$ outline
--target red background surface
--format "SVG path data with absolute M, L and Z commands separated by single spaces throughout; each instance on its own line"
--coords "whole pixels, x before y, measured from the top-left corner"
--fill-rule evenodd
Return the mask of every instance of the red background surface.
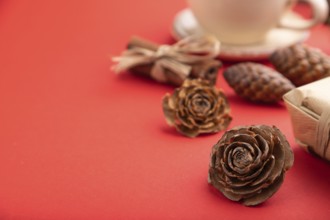
M 226 84 L 220 74 L 217 86 L 223 88 L 230 100 L 233 118 L 230 128 L 239 125 L 262 124 L 276 125 L 285 133 L 295 152 L 295 164 L 288 173 L 281 190 L 260 207 L 248 208 L 228 200 L 208 186 L 207 177 L 210 149 L 223 134 L 206 135 L 193 139 L 183 137 L 165 123 L 161 107 L 161 99 L 166 92 L 171 92 L 174 88 L 126 73 L 119 76 L 110 71 L 109 55 L 118 55 L 124 48 L 131 35 L 138 35 L 159 43 L 172 43 L 170 29 L 174 15 L 186 5 L 183 0 L 154 1 L 150 0 L 132 1 L 128 0 L 68 1 L 18 1 L 0 0 L 0 219 L 33 220 L 73 219 L 220 219 L 329 219 L 330 213 L 330 168 L 328 164 L 307 154 L 295 143 L 288 114 L 283 104 L 273 106 L 255 105 L 239 99 Z M 330 28 L 322 26 L 314 28 L 307 44 L 321 48 L 330 55 Z

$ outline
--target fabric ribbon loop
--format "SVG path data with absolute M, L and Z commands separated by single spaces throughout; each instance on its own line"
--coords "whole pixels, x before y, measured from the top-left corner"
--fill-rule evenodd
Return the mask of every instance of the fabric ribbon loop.
M 162 58 L 163 57 L 164 57 L 169 54 L 171 50 L 171 46 L 167 45 L 161 45 L 158 49 L 155 54 L 155 58 L 158 59 Z

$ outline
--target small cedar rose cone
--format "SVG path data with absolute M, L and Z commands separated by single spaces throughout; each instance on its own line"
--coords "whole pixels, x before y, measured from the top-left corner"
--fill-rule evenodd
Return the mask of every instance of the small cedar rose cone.
M 230 115 L 229 116 L 230 110 L 228 100 L 222 91 L 218 90 L 207 81 L 199 79 L 189 80 L 190 79 L 184 81 L 183 85 L 179 88 L 176 89 L 172 95 L 166 94 L 163 100 L 163 110 L 168 124 L 175 127 L 180 133 L 189 137 L 194 137 L 202 133 L 213 133 L 218 132 L 227 128 L 232 119 Z
M 236 94 L 250 101 L 256 102 L 269 103 L 274 103 L 282 100 L 282 96 L 289 91 L 295 87 L 292 83 L 281 74 L 268 67 L 264 65 L 259 64 L 250 62 L 246 62 L 231 66 L 224 71 L 224 77 L 229 85 L 233 88 Z
M 280 187 L 284 179 L 285 173 L 293 164 L 294 156 L 289 144 L 285 137 L 278 128 L 264 125 L 256 125 L 258 126 L 241 127 L 237 127 L 227 131 L 212 149 L 211 158 L 209 169 L 209 183 L 224 194 L 228 199 L 241 202 L 247 206 L 257 205 L 263 202 L 272 196 Z
M 315 81 L 325 77 L 330 76 L 330 57 L 317 48 L 308 47 L 307 45 L 300 44 L 296 44 L 289 47 L 283 48 L 277 50 L 271 55 L 269 59 L 276 69 L 286 77 L 296 86 L 301 86 Z

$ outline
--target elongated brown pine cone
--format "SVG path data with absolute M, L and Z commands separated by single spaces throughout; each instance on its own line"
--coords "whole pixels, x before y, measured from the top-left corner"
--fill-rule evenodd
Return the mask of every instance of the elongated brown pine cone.
M 224 71 L 224 77 L 229 85 L 231 86 L 238 95 L 248 100 L 255 102 L 274 103 L 282 100 L 282 96 L 287 92 L 294 88 L 294 85 L 287 79 L 283 75 L 264 65 L 260 64 L 249 62 L 233 65 Z
M 182 86 L 176 89 L 172 95 L 166 94 L 163 100 L 163 110 L 168 124 L 175 127 L 180 133 L 189 137 L 194 137 L 202 133 L 214 133 L 223 130 L 227 128 L 232 119 L 230 115 L 229 116 L 230 110 L 228 100 L 222 91 L 217 89 L 213 86 L 211 86 L 209 81 L 198 79 L 192 80 L 185 80 Z
M 209 167 L 209 183 L 224 194 L 230 200 L 241 202 L 247 206 L 257 205 L 265 201 L 273 195 L 280 187 L 284 179 L 285 173 L 293 164 L 294 156 L 289 144 L 285 137 L 277 127 L 264 125 L 256 125 L 258 126 L 237 127 L 227 131 L 213 148 L 211 155 L 211 159 Z
M 330 57 L 325 54 L 320 50 L 316 48 L 309 47 L 306 45 L 300 44 L 296 44 L 289 47 L 276 50 L 270 57 L 270 60 L 276 69 L 291 81 L 296 87 L 310 83 L 330 75 Z

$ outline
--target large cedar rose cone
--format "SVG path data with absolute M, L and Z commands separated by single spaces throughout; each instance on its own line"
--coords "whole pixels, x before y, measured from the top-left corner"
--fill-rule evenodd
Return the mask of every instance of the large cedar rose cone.
M 230 110 L 228 100 L 222 91 L 218 90 L 207 81 L 199 79 L 193 80 L 185 80 L 182 86 L 176 89 L 172 95 L 166 94 L 163 100 L 163 110 L 168 124 L 175 127 L 180 133 L 189 137 L 194 137 L 203 133 L 213 133 L 218 132 L 227 128 L 232 119 L 229 114 Z
M 228 199 L 241 202 L 247 206 L 257 205 L 263 202 L 272 196 L 280 187 L 284 179 L 285 173 L 293 164 L 294 156 L 289 144 L 285 137 L 278 128 L 264 125 L 244 127 L 237 127 L 227 131 L 212 149 L 209 171 L 209 183 L 224 194 Z

